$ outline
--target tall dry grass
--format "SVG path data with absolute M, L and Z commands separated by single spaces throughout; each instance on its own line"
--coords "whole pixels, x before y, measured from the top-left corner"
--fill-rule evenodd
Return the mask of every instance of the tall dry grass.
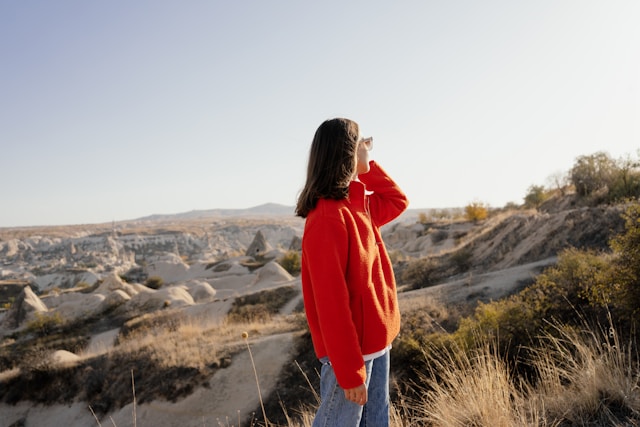
M 521 426 L 542 426 L 540 412 L 527 397 L 526 387 L 508 367 L 504 359 L 500 357 L 491 343 L 485 343 L 476 350 L 471 350 L 459 348 L 435 350 L 429 354 L 429 372 L 423 373 L 420 383 L 416 386 L 422 394 L 422 398 L 411 403 L 416 417 L 414 425 L 427 425 L 447 427 L 478 426 L 506 427 Z
M 532 395 L 544 404 L 545 413 L 549 419 L 557 419 L 568 425 L 640 425 L 640 371 L 633 341 L 623 343 L 615 330 L 612 326 L 608 328 L 585 328 L 581 330 L 565 327 L 558 327 L 559 336 L 546 335 L 547 348 L 535 352 L 534 364 L 540 379 Z
M 529 362 L 536 375 L 536 380 L 527 381 L 513 372 L 491 342 L 486 342 L 471 351 L 461 348 L 428 352 L 430 371 L 423 374 L 414 391 L 422 397 L 407 404 L 403 412 L 414 414 L 408 425 L 450 427 L 474 426 L 478 427 L 547 426 L 640 426 L 640 369 L 634 343 L 622 343 L 614 328 L 587 328 L 579 329 L 556 325 L 554 334 L 549 333 L 544 336 L 545 346 L 533 350 L 535 357 Z

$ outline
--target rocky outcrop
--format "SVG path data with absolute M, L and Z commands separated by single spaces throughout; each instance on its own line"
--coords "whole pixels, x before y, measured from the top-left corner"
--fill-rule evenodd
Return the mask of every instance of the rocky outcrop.
M 260 230 L 256 234 L 253 241 L 249 246 L 245 254 L 247 256 L 256 257 L 260 257 L 273 250 L 273 249 L 264 236 Z
M 263 282 L 267 282 L 271 284 L 280 284 L 293 281 L 293 277 L 281 266 L 277 262 L 273 261 L 268 263 L 257 272 L 257 283 Z
M 32 290 L 29 286 L 26 286 L 7 312 L 4 317 L 0 327 L 7 329 L 14 329 L 19 327 L 35 313 L 47 312 L 48 308 L 36 294 Z

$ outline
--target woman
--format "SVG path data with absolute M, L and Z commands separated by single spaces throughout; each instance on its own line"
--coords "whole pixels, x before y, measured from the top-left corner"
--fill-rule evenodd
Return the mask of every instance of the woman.
M 321 403 L 314 420 L 314 427 L 389 426 L 389 349 L 400 328 L 400 317 L 392 267 L 378 228 L 402 214 L 408 205 L 406 196 L 377 163 L 368 159 L 373 139 L 360 137 L 358 125 L 351 120 L 338 118 L 323 122 L 316 132 L 311 146 L 306 183 L 297 201 L 296 214 L 306 219 L 302 243 L 302 282 L 305 310 L 316 354 L 322 363 L 320 392 Z

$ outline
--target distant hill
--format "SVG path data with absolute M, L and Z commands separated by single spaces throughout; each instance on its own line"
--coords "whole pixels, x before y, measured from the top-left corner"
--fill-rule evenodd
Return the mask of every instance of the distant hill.
M 253 207 L 242 209 L 223 209 L 195 210 L 183 213 L 169 214 L 156 214 L 136 219 L 143 221 L 185 220 L 190 219 L 225 217 L 241 217 L 245 216 L 249 217 L 258 216 L 294 216 L 295 207 L 272 203 L 267 203 Z

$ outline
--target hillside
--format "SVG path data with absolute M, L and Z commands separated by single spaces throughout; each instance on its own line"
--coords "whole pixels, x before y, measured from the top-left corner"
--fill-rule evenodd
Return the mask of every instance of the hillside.
M 267 218 L 228 217 L 221 219 L 206 218 L 149 220 L 98 226 L 0 230 L 0 295 L 7 310 L 0 313 L 0 396 L 3 415 L 0 426 L 29 421 L 34 424 L 52 417 L 70 425 L 90 425 L 95 421 L 85 407 L 92 404 L 104 424 L 111 417 L 124 426 L 131 418 L 131 377 L 135 371 L 139 421 L 156 426 L 215 424 L 216 420 L 246 418 L 259 409 L 252 369 L 239 331 L 248 327 L 263 396 L 269 396 L 285 373 L 291 374 L 291 358 L 301 353 L 292 340 L 305 331 L 300 312 L 300 281 L 273 261 L 295 247 L 302 232 L 303 221 L 293 217 Z M 418 223 L 413 220 L 398 221 L 383 228 L 383 238 L 394 260 L 403 305 L 419 303 L 428 296 L 450 304 L 468 304 L 500 298 L 526 285 L 566 247 L 606 249 L 610 237 L 622 229 L 621 207 L 571 207 L 561 200 L 541 211 L 502 211 L 479 223 L 452 220 Z M 196 347 L 194 361 L 168 362 L 141 347 L 135 352 L 124 350 L 133 331 L 152 331 L 160 325 L 175 325 L 161 335 L 169 342 L 175 338 L 186 349 L 192 341 L 215 348 Z M 239 304 L 250 309 L 261 294 L 280 299 L 266 323 L 233 323 L 228 313 L 248 313 Z M 430 280 L 419 285 L 402 280 L 412 263 L 427 259 L 436 263 Z M 267 407 L 278 408 L 278 399 L 288 399 L 289 391 L 278 388 Z M 144 285 L 151 278 L 163 279 L 158 290 Z M 42 319 L 62 319 L 58 323 L 41 325 Z M 245 253 L 259 242 L 257 253 Z M 179 326 L 186 322 L 194 332 Z M 136 339 L 146 342 L 144 334 Z

